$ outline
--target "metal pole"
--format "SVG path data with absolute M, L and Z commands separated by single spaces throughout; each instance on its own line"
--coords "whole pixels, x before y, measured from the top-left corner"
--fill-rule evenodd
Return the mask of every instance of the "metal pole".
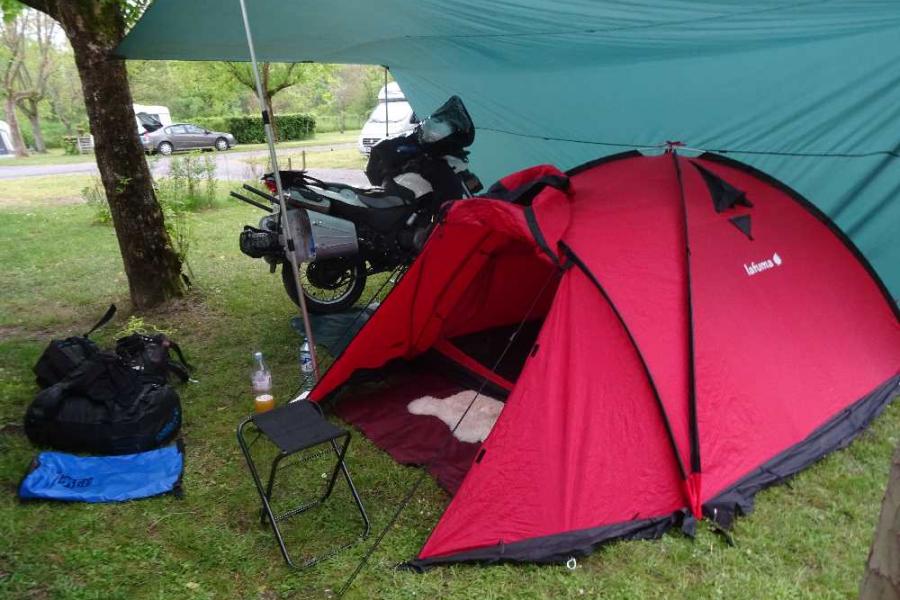
M 390 130 L 388 106 L 388 88 L 387 90 L 388 82 L 388 70 L 387 66 L 384 66 L 384 84 L 385 106 L 385 129 L 386 127 L 385 136 L 386 138 L 390 136 Z
M 314 383 L 318 381 L 319 375 L 317 353 L 305 300 L 299 276 L 299 268 L 294 250 L 295 246 L 292 232 L 288 222 L 287 209 L 278 165 L 273 132 L 267 106 L 263 103 L 265 97 L 259 73 L 254 44 L 251 32 L 245 0 L 239 0 L 256 87 L 259 100 L 261 104 L 262 116 L 276 187 L 277 196 L 279 201 L 281 218 L 285 241 L 285 252 L 288 256 L 298 293 L 300 313 L 304 323 L 306 337 L 309 347 L 313 369 Z

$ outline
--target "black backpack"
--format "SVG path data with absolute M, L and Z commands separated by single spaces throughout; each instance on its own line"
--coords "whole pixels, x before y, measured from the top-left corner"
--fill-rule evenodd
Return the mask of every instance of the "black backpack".
M 159 377 L 165 381 L 169 375 L 174 375 L 183 383 L 190 379 L 189 372 L 192 368 L 185 358 L 178 344 L 163 334 L 148 335 L 139 333 L 135 333 L 116 340 L 115 352 L 125 364 L 145 375 Z M 177 360 L 171 358 L 170 351 L 174 352 L 177 356 Z
M 38 386 L 42 388 L 46 388 L 60 381 L 83 362 L 100 352 L 99 347 L 88 337 L 95 331 L 110 321 L 116 313 L 116 306 L 112 303 L 107 311 L 95 325 L 86 333 L 81 336 L 70 337 L 63 340 L 52 340 L 41 355 L 33 368 Z
M 33 443 L 62 450 L 98 454 L 124 454 L 140 452 L 157 448 L 174 438 L 181 426 L 182 414 L 178 393 L 166 383 L 166 375 L 140 371 L 127 364 L 116 354 L 109 352 L 96 352 L 80 364 L 61 381 L 39 392 L 27 410 L 24 422 L 26 434 Z

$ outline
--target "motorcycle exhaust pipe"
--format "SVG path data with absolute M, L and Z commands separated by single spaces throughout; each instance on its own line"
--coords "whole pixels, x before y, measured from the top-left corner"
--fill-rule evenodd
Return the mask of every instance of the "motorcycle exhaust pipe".
M 349 221 L 356 224 L 366 223 L 368 214 L 372 209 L 357 206 L 334 199 L 325 197 L 308 190 L 296 189 L 297 193 L 301 195 L 302 199 L 298 199 L 292 196 L 286 197 L 286 203 L 291 206 Z M 274 203 L 277 203 L 277 198 L 244 183 L 243 188 Z M 315 200 L 306 197 L 308 195 L 315 196 Z M 325 204 L 317 200 L 320 198 L 329 204 Z

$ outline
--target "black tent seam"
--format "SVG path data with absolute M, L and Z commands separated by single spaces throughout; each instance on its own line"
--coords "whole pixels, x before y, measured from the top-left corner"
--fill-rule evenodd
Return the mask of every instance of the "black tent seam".
M 485 566 L 506 563 L 559 563 L 575 556 L 586 556 L 602 545 L 619 540 L 657 539 L 683 519 L 686 513 L 683 508 L 671 514 L 628 521 L 592 528 L 564 532 L 508 543 L 501 541 L 494 545 L 442 556 L 408 561 L 403 566 L 421 573 L 433 567 L 448 564 L 471 563 Z
M 644 356 L 631 331 L 617 307 L 600 282 L 587 266 L 565 242 L 560 241 L 559 244 L 572 263 L 578 266 L 598 290 L 609 305 L 630 341 L 632 346 L 638 357 L 651 388 L 664 425 L 671 448 L 681 475 L 682 480 L 687 480 L 687 472 L 681 458 L 668 415 L 666 411 L 657 386 Z
M 691 255 L 689 232 L 688 211 L 681 170 L 677 152 L 673 149 L 671 154 L 677 181 L 683 216 L 685 269 L 686 283 L 685 287 L 687 308 L 688 330 L 688 400 L 690 449 L 691 473 L 701 473 L 701 465 L 696 390 L 694 322 L 692 290 Z
M 540 228 L 533 210 L 531 206 L 527 206 L 524 210 L 524 214 L 526 222 L 533 237 L 536 244 L 540 247 L 542 251 L 546 253 L 557 267 L 561 266 L 558 257 L 550 248 Z
M 839 412 L 799 442 L 761 464 L 703 504 L 704 515 L 724 529 L 728 529 L 738 513 L 746 515 L 752 511 L 756 494 L 768 487 L 785 483 L 792 477 L 833 452 L 845 447 L 858 437 L 900 392 L 900 375 L 894 375 L 861 398 Z
M 884 298 L 898 322 L 900 322 L 900 307 L 891 295 L 888 289 L 869 261 L 847 235 L 820 209 L 792 187 L 766 173 L 739 161 L 710 152 L 705 152 L 696 159 L 707 160 L 727 166 L 749 174 L 775 187 L 786 194 L 829 228 L 832 233 L 847 247 L 872 278 L 881 291 Z

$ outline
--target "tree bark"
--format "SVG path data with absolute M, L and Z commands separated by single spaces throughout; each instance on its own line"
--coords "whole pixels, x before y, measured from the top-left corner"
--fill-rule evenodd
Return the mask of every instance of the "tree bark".
M 136 134 L 135 115 L 124 61 L 111 59 L 109 53 L 124 36 L 124 20 L 119 3 L 106 0 L 23 0 L 29 5 L 48 14 L 60 23 L 71 44 L 80 78 L 91 129 L 95 142 L 95 155 L 115 228 L 133 303 L 136 309 L 146 309 L 183 294 L 184 288 L 181 273 L 181 261 L 173 248 L 165 227 L 163 214 L 152 187 L 152 180 L 142 147 Z
M 879 519 L 870 552 L 865 575 L 860 588 L 860 600 L 900 600 L 900 444 L 894 452 L 892 465 Z
M 43 138 L 38 103 L 32 98 L 28 98 L 24 100 L 25 106 L 20 105 L 30 123 L 34 140 L 34 148 L 37 153 L 46 153 L 46 146 Z
M 24 141 L 16 110 L 17 106 L 14 96 L 7 94 L 5 108 L 7 124 L 9 124 L 11 141 L 15 155 L 18 157 L 27 157 L 28 153 Z

